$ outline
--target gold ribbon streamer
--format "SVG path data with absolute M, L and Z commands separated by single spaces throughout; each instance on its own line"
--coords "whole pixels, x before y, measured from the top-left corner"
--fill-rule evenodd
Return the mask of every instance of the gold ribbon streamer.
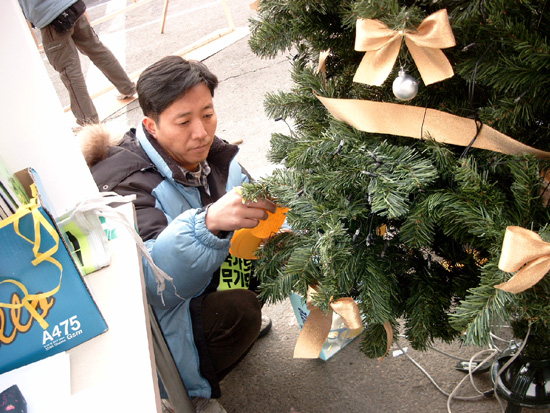
M 323 97 L 317 95 L 317 97 L 335 118 L 365 132 L 396 135 L 418 139 L 430 138 L 441 143 L 463 146 L 468 146 L 477 132 L 475 120 L 464 118 L 441 111 L 408 105 L 352 99 L 339 99 Z M 483 125 L 472 147 L 513 155 L 524 153 L 532 154 L 539 158 L 550 159 L 550 153 L 525 145 L 486 125 Z
M 327 339 L 331 329 L 333 312 L 336 311 L 342 318 L 346 326 L 351 329 L 362 328 L 362 321 L 358 306 L 352 298 L 346 297 L 331 302 L 329 312 L 324 312 L 313 304 L 312 296 L 316 291 L 314 287 L 309 286 L 306 303 L 307 307 L 310 312 L 303 326 L 295 346 L 294 354 L 294 358 L 318 358 L 322 350 L 323 345 Z
M 386 350 L 383 356 L 379 357 L 378 360 L 381 361 L 386 355 L 388 353 L 393 342 L 393 329 L 390 322 L 386 321 L 383 325 L 386 332 L 387 338 L 387 345 Z
M 45 320 L 32 305 L 31 301 L 37 301 L 54 295 L 60 290 L 63 270 L 62 264 L 52 256 L 58 251 L 60 239 L 58 232 L 42 214 L 36 203 L 36 198 L 33 201 L 27 205 L 20 207 L 15 214 L 0 222 L 0 228 L 13 224 L 15 232 L 22 238 L 33 245 L 33 254 L 36 258 L 30 262 L 35 266 L 45 261 L 55 265 L 60 271 L 60 278 L 57 287 L 48 292 L 37 294 L 30 294 L 24 284 L 16 280 L 8 279 L 0 281 L 0 285 L 6 283 L 10 283 L 16 285 L 22 292 L 24 296 L 19 304 L 4 303 L 0 302 L 0 307 L 12 309 L 17 309 L 24 307 L 28 310 L 31 315 L 40 325 L 44 329 L 48 328 L 49 324 Z M 19 220 L 30 213 L 33 217 L 34 241 L 22 235 L 19 229 Z M 41 242 L 41 226 L 45 229 L 55 242 L 55 245 L 45 252 L 40 252 Z
M 354 81 L 371 85 L 381 86 L 393 68 L 398 55 L 403 37 L 426 86 L 454 76 L 454 72 L 447 58 L 440 49 L 452 47 L 456 44 L 446 10 L 442 9 L 425 18 L 416 31 L 404 30 L 395 31 L 390 29 L 381 21 L 372 19 L 357 19 L 356 32 L 355 50 L 366 52 L 354 77 Z
M 330 49 L 328 49 L 320 52 L 318 65 L 315 71 L 315 73 L 319 74 L 320 73 L 324 75 L 326 74 L 326 60 L 330 53 Z
M 509 272 L 518 272 L 506 282 L 496 285 L 495 288 L 516 294 L 524 291 L 538 283 L 550 270 L 550 243 L 545 242 L 537 233 L 517 226 L 508 226 L 505 235 L 503 242 L 501 255 L 499 263 L 499 267 L 502 271 Z
M 313 304 L 312 296 L 316 291 L 314 287 L 309 286 L 306 303 L 307 307 L 310 312 L 303 326 L 295 346 L 294 354 L 294 358 L 305 358 L 310 359 L 319 358 L 323 345 L 326 341 L 330 332 L 332 324 L 333 310 L 341 316 L 347 328 L 352 330 L 361 328 L 363 327 L 362 320 L 357 303 L 350 297 L 345 297 L 331 302 L 329 312 L 323 312 Z M 386 353 L 379 360 L 383 358 L 389 349 L 393 340 L 393 330 L 390 323 L 386 322 L 384 325 L 387 335 L 388 342 Z

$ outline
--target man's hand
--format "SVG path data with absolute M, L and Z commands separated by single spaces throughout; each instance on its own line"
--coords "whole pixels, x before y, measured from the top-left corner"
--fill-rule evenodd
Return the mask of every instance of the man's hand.
M 232 231 L 244 228 L 252 228 L 258 225 L 259 221 L 268 218 L 267 210 L 273 213 L 276 211 L 276 205 L 271 201 L 264 199 L 259 199 L 255 202 L 247 201 L 243 202 L 239 187 L 232 190 L 219 199 L 208 208 L 206 219 L 206 226 L 215 236 L 221 231 Z

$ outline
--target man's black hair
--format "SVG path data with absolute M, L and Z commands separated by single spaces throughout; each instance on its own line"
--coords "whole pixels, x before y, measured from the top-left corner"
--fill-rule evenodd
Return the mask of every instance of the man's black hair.
M 192 60 L 186 60 L 178 56 L 166 56 L 145 69 L 141 74 L 136 84 L 139 102 L 144 115 L 150 117 L 157 122 L 161 113 L 171 104 L 177 99 L 182 96 L 190 89 L 200 83 L 205 83 L 214 97 L 214 91 L 218 84 L 218 79 L 203 63 Z

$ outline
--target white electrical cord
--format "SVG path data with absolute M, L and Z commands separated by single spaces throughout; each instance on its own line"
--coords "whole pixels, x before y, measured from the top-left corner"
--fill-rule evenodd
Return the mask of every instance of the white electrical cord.
M 429 348 L 435 351 L 448 357 L 452 358 L 456 360 L 465 362 L 469 360 L 465 359 L 453 355 L 438 349 L 432 346 L 429 346 Z
M 440 387 L 426 370 L 407 353 L 403 349 L 397 341 L 395 342 L 404 355 L 419 369 L 420 369 L 439 391 L 448 397 L 452 395 L 448 393 Z M 454 396 L 454 399 L 461 400 L 470 401 L 479 400 L 485 397 L 481 395 L 479 396 Z
M 469 368 L 468 375 L 464 377 L 450 393 L 445 392 L 422 366 L 417 362 L 402 348 L 396 339 L 395 343 L 404 355 L 420 370 L 421 370 L 432 383 L 440 392 L 447 396 L 447 409 L 448 413 L 452 413 L 451 408 L 451 403 L 453 399 L 457 400 L 470 401 L 480 400 L 487 397 L 488 391 L 484 392 L 478 389 L 473 380 L 473 373 L 490 360 L 503 352 L 495 345 L 494 348 L 482 350 L 472 356 L 469 360 Z M 501 375 L 505 370 L 519 355 L 525 346 L 531 330 L 531 324 L 530 322 L 527 333 L 520 347 L 510 359 L 500 368 L 494 381 L 492 392 L 498 402 L 502 412 L 505 413 L 505 407 L 497 392 L 496 387 Z M 477 396 L 457 396 L 455 395 L 462 385 L 469 377 L 472 387 L 481 395 Z M 472 369 L 472 364 L 477 357 L 487 352 L 491 354 L 480 362 L 476 367 Z M 465 360 L 430 346 L 430 348 L 442 354 L 460 361 L 467 361 Z M 490 332 L 491 337 L 500 341 L 512 344 L 512 340 L 505 340 Z M 405 338 L 407 337 L 401 334 L 401 337 Z
M 501 408 L 503 413 L 505 410 L 501 399 L 496 390 L 496 387 L 501 375 L 513 362 L 521 353 L 525 346 L 529 337 L 531 329 L 531 322 L 529 322 L 528 330 L 524 339 L 520 347 L 508 361 L 501 367 L 497 373 L 496 379 L 494 381 L 494 388 L 493 386 L 495 396 Z
M 473 378 L 473 373 L 483 365 L 500 353 L 498 349 L 487 349 L 479 352 L 473 355 L 470 360 L 468 375 L 465 376 L 457 385 L 452 392 L 448 395 L 447 402 L 447 409 L 448 413 L 452 413 L 451 408 L 451 403 L 453 399 L 464 400 L 454 395 L 458 392 L 458 391 L 464 382 L 469 378 L 473 388 L 481 395 L 479 396 L 472 396 L 476 399 L 485 398 L 485 393 L 479 390 L 475 384 Z M 475 359 L 479 356 L 489 351 L 490 355 L 484 359 L 472 370 L 472 364 Z

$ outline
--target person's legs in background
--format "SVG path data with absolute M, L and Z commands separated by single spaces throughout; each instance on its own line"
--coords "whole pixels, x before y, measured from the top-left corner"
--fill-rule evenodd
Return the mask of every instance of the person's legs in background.
M 61 79 L 69 94 L 71 109 L 79 125 L 83 126 L 87 124 L 99 123 L 99 119 L 98 114 L 88 91 L 82 70 L 78 51 L 72 39 L 72 29 L 62 33 L 59 33 L 49 25 L 41 30 L 42 41 L 45 53 L 51 65 L 60 75 Z
M 122 96 L 132 96 L 136 90 L 135 84 L 129 77 L 126 72 L 112 52 L 102 43 L 89 22 L 85 14 L 78 19 L 73 28 L 72 38 L 76 46 L 84 55 L 88 56 L 91 61 L 107 78 L 117 89 Z

